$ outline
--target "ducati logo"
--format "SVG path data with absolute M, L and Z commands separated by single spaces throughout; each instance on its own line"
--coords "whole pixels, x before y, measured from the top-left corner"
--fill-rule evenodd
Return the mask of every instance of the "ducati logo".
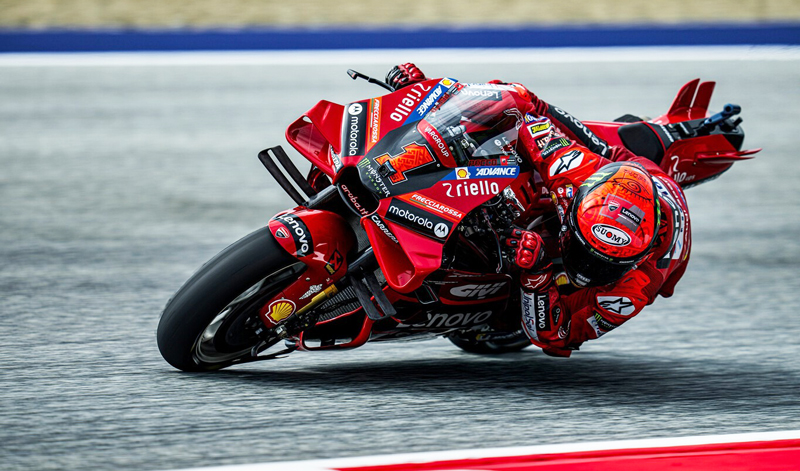
M 275 231 L 275 235 L 279 238 L 285 239 L 290 237 L 289 236 L 285 229 L 282 226 Z

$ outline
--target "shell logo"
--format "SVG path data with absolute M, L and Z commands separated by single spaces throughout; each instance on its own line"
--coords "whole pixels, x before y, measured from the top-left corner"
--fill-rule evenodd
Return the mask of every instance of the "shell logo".
M 295 312 L 296 306 L 291 300 L 283 299 L 272 302 L 269 306 L 267 316 L 276 323 L 288 317 Z
M 461 167 L 456 170 L 456 178 L 459 179 L 468 179 L 470 176 L 469 170 L 467 168 Z
M 445 78 L 440 82 L 445 86 L 450 86 L 454 83 L 453 82 L 451 79 Z

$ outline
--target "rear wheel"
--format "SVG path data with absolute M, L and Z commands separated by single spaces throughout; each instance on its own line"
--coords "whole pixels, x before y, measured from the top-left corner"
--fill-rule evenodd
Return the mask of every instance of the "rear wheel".
M 237 241 L 208 262 L 182 286 L 165 307 L 157 331 L 157 340 L 160 352 L 166 361 L 176 368 L 186 371 L 207 371 L 220 369 L 236 363 L 251 360 L 257 352 L 280 342 L 277 336 L 259 335 L 259 331 L 265 328 L 259 317 L 259 309 L 278 292 L 295 280 L 306 267 L 283 250 L 267 228 L 262 228 Z
M 477 334 L 473 332 L 457 333 L 451 334 L 447 337 L 451 342 L 466 352 L 477 354 L 496 354 L 516 352 L 532 345 L 529 339 L 522 330 L 505 335 Z

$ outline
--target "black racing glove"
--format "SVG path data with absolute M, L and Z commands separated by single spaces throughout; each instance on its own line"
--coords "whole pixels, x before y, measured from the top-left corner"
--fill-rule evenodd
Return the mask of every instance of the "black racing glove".
M 387 74 L 385 82 L 396 90 L 398 90 L 406 86 L 420 82 L 427 79 L 422 71 L 412 63 L 405 63 L 393 67 Z

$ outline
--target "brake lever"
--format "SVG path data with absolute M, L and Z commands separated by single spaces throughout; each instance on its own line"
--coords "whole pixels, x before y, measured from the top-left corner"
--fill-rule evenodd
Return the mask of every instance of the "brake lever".
M 352 69 L 348 69 L 347 74 L 354 80 L 359 79 L 363 79 L 370 83 L 378 85 L 386 89 L 391 92 L 396 91 L 394 87 L 384 82 L 361 73 Z

